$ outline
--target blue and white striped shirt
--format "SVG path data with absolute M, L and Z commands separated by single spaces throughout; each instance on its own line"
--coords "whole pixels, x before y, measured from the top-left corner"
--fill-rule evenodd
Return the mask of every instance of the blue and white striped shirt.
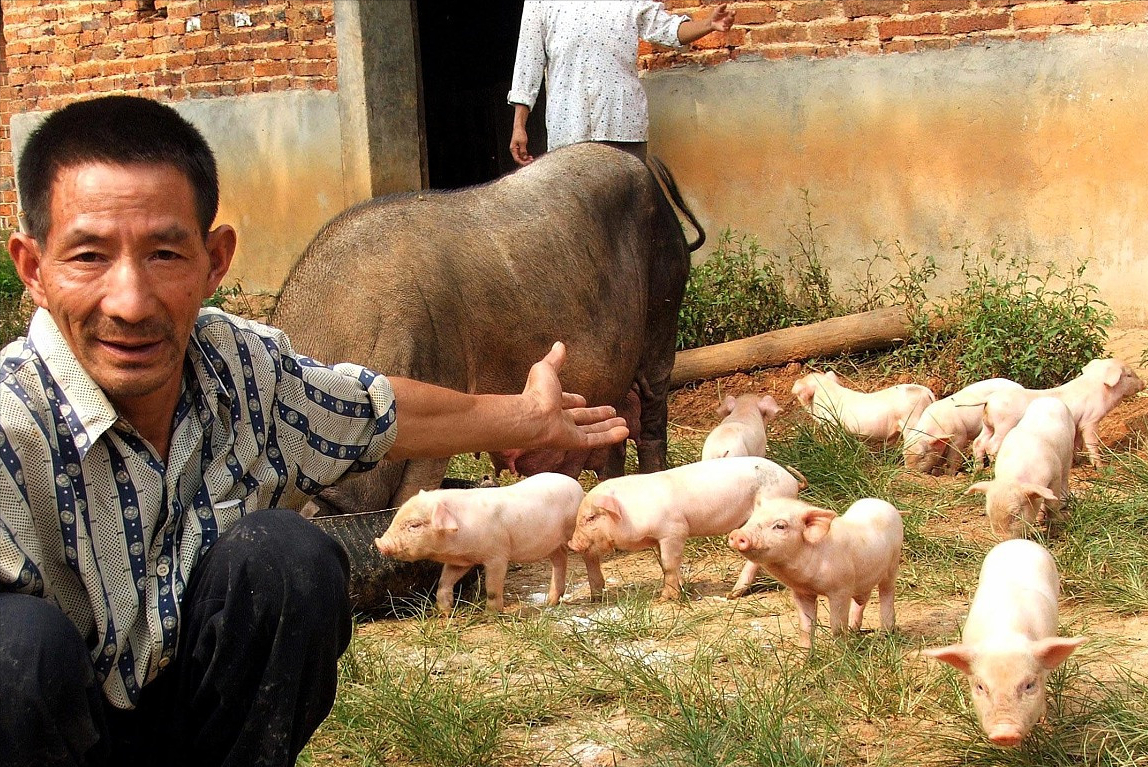
M 166 463 L 117 412 L 73 355 L 50 315 L 40 308 L 31 321 L 28 337 L 9 344 L 0 355 L 0 590 L 22 592 L 54 600 L 88 640 L 96 673 L 111 704 L 132 708 L 142 687 L 170 663 L 176 650 L 180 616 L 179 601 L 194 566 L 218 537 L 248 511 L 273 507 L 299 508 L 307 499 L 348 472 L 369 469 L 389 451 L 396 437 L 394 394 L 386 378 L 354 364 L 325 366 L 295 353 L 283 332 L 212 309 L 202 309 L 185 359 L 182 388 Z

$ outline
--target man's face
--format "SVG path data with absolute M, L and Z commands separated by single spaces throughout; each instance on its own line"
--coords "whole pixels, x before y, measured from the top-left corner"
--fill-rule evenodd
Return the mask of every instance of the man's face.
M 179 392 L 184 354 L 202 301 L 213 293 L 228 268 L 234 248 L 234 232 L 229 226 L 213 230 L 204 243 L 197 220 L 194 194 L 189 180 L 173 166 L 136 164 L 126 166 L 94 163 L 61 169 L 52 183 L 50 228 L 43 248 L 28 236 L 17 233 L 9 241 L 14 260 L 37 305 L 49 311 L 80 363 L 123 415 L 173 408 Z

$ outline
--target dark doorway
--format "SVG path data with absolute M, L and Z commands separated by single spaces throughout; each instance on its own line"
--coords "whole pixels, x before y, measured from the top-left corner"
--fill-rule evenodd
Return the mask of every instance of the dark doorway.
M 491 2 L 448 0 L 417 0 L 418 26 L 429 182 L 431 188 L 452 189 L 490 181 L 516 168 L 508 150 L 514 109 L 505 102 L 512 78 L 523 0 L 499 0 Z M 537 156 L 546 148 L 542 93 L 529 121 L 530 151 Z

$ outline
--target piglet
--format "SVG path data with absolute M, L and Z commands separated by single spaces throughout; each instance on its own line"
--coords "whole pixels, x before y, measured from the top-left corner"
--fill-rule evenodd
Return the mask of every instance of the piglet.
M 766 425 L 780 412 L 781 408 L 772 396 L 747 394 L 736 397 L 728 394 L 716 410 L 723 419 L 720 424 L 711 431 L 704 442 L 701 458 L 705 460 L 721 457 L 750 456 L 764 457 L 767 443 Z
M 1067 659 L 1086 637 L 1058 638 L 1059 577 L 1053 557 L 1040 543 L 1018 538 L 998 544 L 986 555 L 959 644 L 923 650 L 924 654 L 954 666 L 968 677 L 972 699 L 982 729 L 993 743 L 1002 746 L 1017 746 L 1046 712 L 1046 680 L 1050 671 Z
M 1067 496 L 1069 479 L 1073 461 L 1076 426 L 1068 407 L 1060 400 L 1049 396 L 1033 400 L 1018 423 L 1004 437 L 995 463 L 993 480 L 977 482 L 966 490 L 966 494 L 978 492 L 986 494 L 986 509 L 993 532 L 1000 538 L 1020 537 L 1048 513 L 1058 512 Z
M 690 537 L 725 535 L 748 519 L 755 500 L 760 497 L 795 497 L 805 485 L 779 464 L 760 457 L 726 457 L 693 463 L 655 473 L 623 476 L 604 481 L 587 493 L 578 510 L 576 526 L 569 545 L 572 550 L 596 557 L 606 555 L 617 549 L 631 551 L 656 548 L 664 575 L 662 599 L 679 598 L 681 590 L 680 568 L 685 542 Z
M 547 602 L 556 606 L 566 587 L 567 541 L 574 530 L 576 515 L 585 492 L 577 480 L 557 473 L 542 473 L 505 487 L 423 491 L 400 506 L 384 535 L 374 541 L 381 554 L 405 561 L 430 560 L 444 564 L 437 591 L 437 608 L 448 614 L 453 606 L 453 587 L 473 566 L 484 565 L 488 609 L 501 612 L 506 571 L 510 562 L 533 562 L 549 558 L 552 564 L 552 577 Z M 591 591 L 601 593 L 604 582 L 598 558 L 591 552 L 584 555 Z
M 988 456 L 996 456 L 1006 433 L 1020 421 L 1028 404 L 1039 397 L 1054 397 L 1064 401 L 1074 418 L 1077 446 L 1083 445 L 1094 468 L 1102 465 L 1098 427 L 1099 421 L 1123 400 L 1143 390 L 1144 384 L 1130 367 L 1120 359 L 1094 359 L 1086 364 L 1079 376 L 1058 387 L 1040 390 L 1010 389 L 992 394 L 984 402 L 984 428 L 973 444 L 974 454 L 979 464 Z
M 791 498 L 760 498 L 755 504 L 751 517 L 744 525 L 728 534 L 728 545 L 749 560 L 732 594 L 744 593 L 757 571 L 747 576 L 748 564 L 761 565 L 775 578 L 791 590 L 797 607 L 801 647 L 809 647 L 817 613 L 817 597 L 822 594 L 828 598 L 831 630 L 836 634 L 843 632 L 846 626 L 853 630 L 861 629 L 863 611 L 875 587 L 879 594 L 882 628 L 891 631 L 895 623 L 894 592 L 903 541 L 903 525 L 899 511 L 887 501 L 865 497 L 851 505 L 843 515 Z
M 806 410 L 818 421 L 839 424 L 846 431 L 868 442 L 882 445 L 895 440 L 904 432 L 913 428 L 928 405 L 935 401 L 935 395 L 927 387 L 916 384 L 901 384 L 870 393 L 854 391 L 842 385 L 834 372 L 813 372 L 796 381 L 791 390 Z
M 965 449 L 982 432 L 984 401 L 996 391 L 1024 388 L 1019 384 L 1006 378 L 994 378 L 971 384 L 950 395 L 927 406 L 914 426 L 905 430 L 903 440 L 903 458 L 907 468 L 929 474 L 941 472 L 951 475 L 957 473 L 966 458 Z

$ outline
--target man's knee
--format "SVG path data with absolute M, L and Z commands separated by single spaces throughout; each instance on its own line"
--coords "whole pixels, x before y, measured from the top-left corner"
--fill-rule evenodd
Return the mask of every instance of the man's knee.
M 249 513 L 216 542 L 201 566 L 223 570 L 228 581 L 241 571 L 252 593 L 271 599 L 281 598 L 284 603 L 296 602 L 309 611 L 331 608 L 340 613 L 349 612 L 347 593 L 349 566 L 346 553 L 338 543 L 312 523 L 293 511 L 281 509 L 268 509 Z
M 16 763 L 32 758 L 28 763 L 61 764 L 81 759 L 101 738 L 104 728 L 102 694 L 96 681 L 93 667 L 85 642 L 75 627 L 55 605 L 43 599 L 22 594 L 0 593 L 0 707 L 0 748 Z

